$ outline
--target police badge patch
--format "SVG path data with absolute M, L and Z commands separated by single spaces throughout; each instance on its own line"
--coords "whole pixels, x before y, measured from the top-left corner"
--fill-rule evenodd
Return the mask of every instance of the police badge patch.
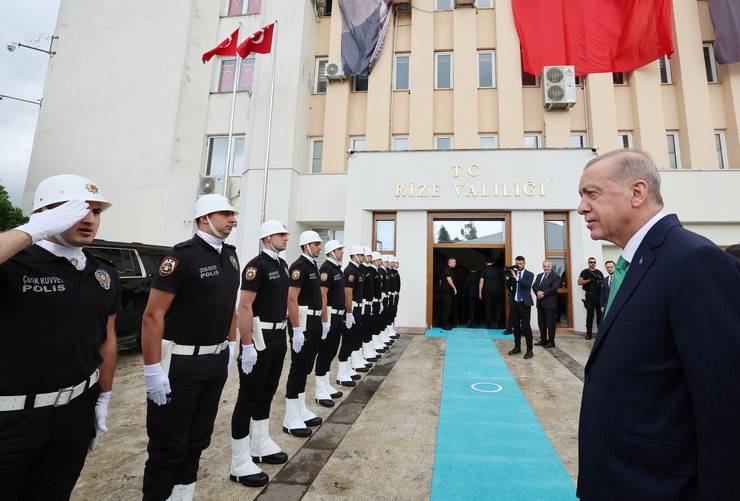
M 301 274 L 300 270 L 297 269 L 292 272 L 291 277 L 293 280 L 297 280 L 300 278 Z
M 326 281 L 328 280 L 328 274 L 326 273 L 321 273 L 320 278 L 320 280 L 325 282 Z
M 348 278 L 349 283 L 355 282 L 354 281 L 354 275 L 349 275 Z
M 230 256 L 230 261 L 235 270 L 239 271 L 239 266 L 237 258 L 234 256 Z
M 179 263 L 178 259 L 174 257 L 166 256 L 162 261 L 158 270 L 160 275 L 164 277 L 172 274 L 175 270 Z
M 256 277 L 257 271 L 258 270 L 254 267 L 248 267 L 245 272 L 245 278 L 248 282 L 252 280 Z
M 101 269 L 96 270 L 94 275 L 97 280 L 101 286 L 106 291 L 110 289 L 111 284 L 111 280 L 110 276 L 107 271 Z

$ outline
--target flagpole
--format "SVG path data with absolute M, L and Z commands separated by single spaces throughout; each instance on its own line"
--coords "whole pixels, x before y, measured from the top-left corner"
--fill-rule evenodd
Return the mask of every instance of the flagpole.
M 228 198 L 228 184 L 230 172 L 233 167 L 232 153 L 234 149 L 233 130 L 235 114 L 236 95 L 240 73 L 241 61 L 239 54 L 235 54 L 235 71 L 233 81 L 230 120 L 227 149 L 227 161 L 224 179 L 223 195 Z M 239 45 L 239 39 L 241 36 L 241 22 L 238 22 L 238 29 L 237 46 Z
M 275 70 L 277 57 L 278 39 L 278 22 L 277 19 L 274 23 L 273 40 L 273 45 L 270 93 L 270 100 L 268 116 L 267 139 L 267 145 L 265 159 L 263 184 L 262 205 L 260 224 L 265 221 L 266 214 L 266 203 L 268 176 L 270 153 L 271 131 L 274 92 L 275 78 Z

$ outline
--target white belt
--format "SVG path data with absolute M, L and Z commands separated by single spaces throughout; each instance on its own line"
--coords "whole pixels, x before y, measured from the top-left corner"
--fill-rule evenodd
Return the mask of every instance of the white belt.
M 228 340 L 224 340 L 223 342 L 215 345 L 197 346 L 175 344 L 173 347 L 172 354 L 177 355 L 201 355 L 218 354 L 228 347 Z
M 393 296 L 397 296 L 398 294 L 398 292 L 391 292 L 390 294 Z
M 353 308 L 360 308 L 364 307 L 365 303 L 364 300 L 359 302 L 353 301 L 352 304 Z
M 376 298 L 375 298 L 370 302 L 373 303 L 377 303 L 381 301 L 380 299 Z
M 316 310 L 308 309 L 307 311 L 307 315 L 312 316 L 320 316 L 321 314 L 321 310 Z
M 99 380 L 99 371 L 97 368 L 86 380 L 76 385 L 63 388 L 53 392 L 36 394 L 34 399 L 33 408 L 45 407 L 50 406 L 57 407 L 66 405 L 74 399 L 81 395 Z M 12 411 L 25 409 L 28 396 L 24 395 L 16 396 L 0 396 L 0 411 Z
M 345 311 L 344 309 L 335 309 L 330 307 L 328 309 L 330 313 L 331 314 L 338 315 L 342 315 L 346 312 Z
M 282 330 L 286 328 L 287 322 L 286 321 L 278 322 L 264 322 L 260 321 L 260 327 L 264 330 Z

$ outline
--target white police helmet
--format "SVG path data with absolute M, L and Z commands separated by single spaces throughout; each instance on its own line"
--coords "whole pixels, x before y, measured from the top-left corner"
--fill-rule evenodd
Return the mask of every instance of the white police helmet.
M 310 230 L 301 233 L 299 237 L 299 246 L 301 246 L 312 243 L 321 242 L 321 238 L 317 232 Z
M 97 202 L 101 204 L 103 211 L 112 205 L 105 197 L 101 190 L 92 180 L 78 175 L 65 174 L 48 177 L 40 182 L 35 191 L 32 212 L 56 203 L 65 202 L 72 200 L 80 200 L 90 202 Z
M 236 214 L 238 213 L 225 196 L 218 194 L 209 194 L 201 196 L 196 202 L 194 214 L 194 218 L 198 218 L 215 212 L 226 211 L 232 212 Z
M 344 245 L 336 240 L 329 240 L 325 245 L 325 252 L 327 255 L 333 251 L 337 249 L 345 247 L 344 246 Z
M 366 256 L 371 256 L 372 254 L 372 252 L 370 248 L 368 247 L 364 247 L 364 252 Z
M 260 239 L 262 239 L 272 235 L 279 234 L 285 234 L 289 233 L 287 229 L 284 224 L 276 220 L 268 220 L 261 224 L 260 233 Z
M 365 250 L 363 246 L 359 245 L 353 245 L 350 250 L 349 254 L 350 256 L 355 255 L 364 255 Z
M 382 256 L 379 252 L 375 251 L 371 253 L 373 262 L 374 261 L 377 260 L 382 260 Z

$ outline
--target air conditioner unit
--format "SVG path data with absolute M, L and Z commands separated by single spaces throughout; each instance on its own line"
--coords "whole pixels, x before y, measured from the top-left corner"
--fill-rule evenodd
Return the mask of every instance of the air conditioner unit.
M 397 14 L 407 14 L 411 13 L 411 0 L 393 0 L 393 5 Z
M 330 63 L 326 64 L 325 69 L 326 76 L 328 80 L 342 80 L 346 78 L 341 68 L 338 64 L 330 62 Z
M 543 66 L 542 86 L 543 90 L 544 106 L 547 110 L 558 109 L 567 109 L 573 107 L 576 103 L 575 66 Z
M 204 176 L 200 178 L 198 188 L 198 195 L 215 194 L 223 194 L 224 190 L 224 176 Z
M 474 7 L 475 5 L 475 0 L 455 0 L 455 6 L 458 7 L 467 6 Z

